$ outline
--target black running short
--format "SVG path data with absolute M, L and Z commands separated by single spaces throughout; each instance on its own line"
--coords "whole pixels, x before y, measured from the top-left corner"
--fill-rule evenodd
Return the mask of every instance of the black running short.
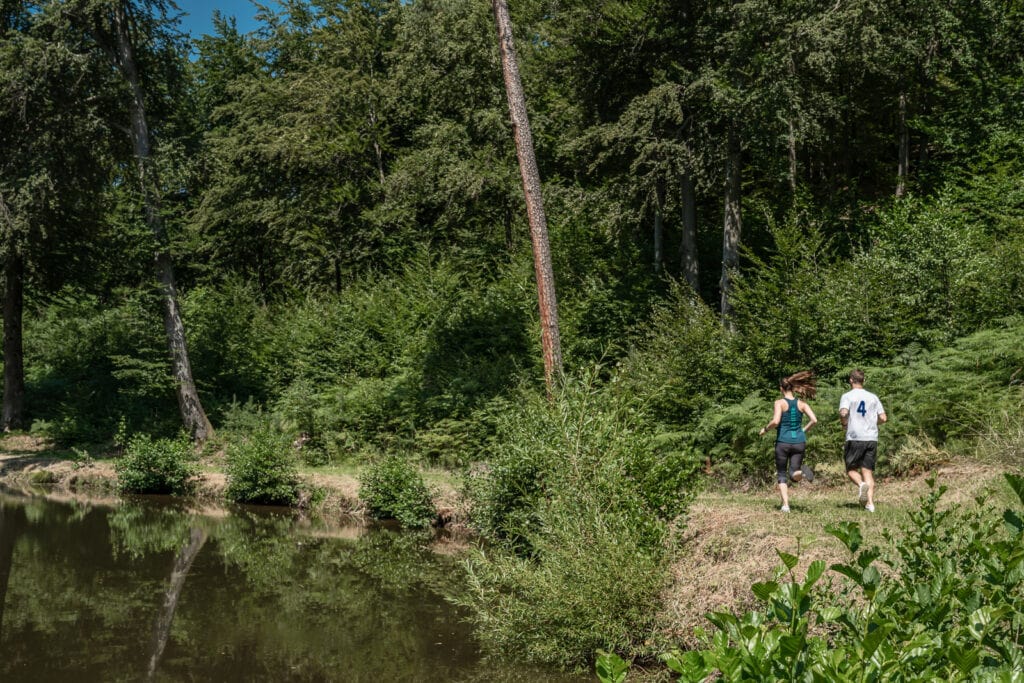
M 865 469 L 873 471 L 875 467 L 877 452 L 877 441 L 858 441 L 846 440 L 844 450 L 844 458 L 847 471 Z
M 786 483 L 791 473 L 801 469 L 802 461 L 806 447 L 806 442 L 794 443 L 776 442 L 775 447 L 775 455 L 778 483 Z

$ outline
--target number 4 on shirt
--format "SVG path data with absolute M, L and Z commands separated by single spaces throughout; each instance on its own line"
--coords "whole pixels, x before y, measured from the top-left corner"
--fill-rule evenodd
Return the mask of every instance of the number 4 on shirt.
M 861 400 L 856 410 L 856 412 L 865 418 L 867 412 L 866 410 L 865 401 Z

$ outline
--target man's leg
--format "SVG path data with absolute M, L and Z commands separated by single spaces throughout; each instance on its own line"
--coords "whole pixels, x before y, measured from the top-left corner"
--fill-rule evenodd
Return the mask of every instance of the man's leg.
M 873 499 L 875 484 L 872 470 L 867 468 L 862 468 L 861 470 L 863 481 L 868 484 L 867 499 L 867 506 L 873 508 L 874 506 Z
M 870 442 L 866 445 L 863 459 L 861 463 L 861 473 L 863 480 L 867 483 L 866 501 L 862 501 L 868 511 L 874 512 L 874 491 L 875 485 L 873 473 L 877 456 L 877 442 Z
M 864 442 L 846 441 L 844 448 L 844 459 L 848 476 L 858 487 L 858 502 L 863 506 L 869 505 L 869 491 L 870 487 L 863 475 L 865 468 L 873 466 L 873 459 L 870 464 L 865 461 L 865 451 L 867 447 Z

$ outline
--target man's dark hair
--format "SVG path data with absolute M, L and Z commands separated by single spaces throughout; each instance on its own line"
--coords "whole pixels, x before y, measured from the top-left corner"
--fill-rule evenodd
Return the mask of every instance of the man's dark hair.
M 860 369 L 855 369 L 850 373 L 849 377 L 849 381 L 852 383 L 859 384 L 863 385 L 865 378 L 865 373 Z

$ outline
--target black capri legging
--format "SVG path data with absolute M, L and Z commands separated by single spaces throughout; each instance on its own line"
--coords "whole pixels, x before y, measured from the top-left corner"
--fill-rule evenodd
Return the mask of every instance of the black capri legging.
M 790 473 L 797 471 L 801 469 L 802 461 L 806 446 L 806 442 L 798 443 L 775 442 L 775 457 L 778 483 L 787 483 Z

